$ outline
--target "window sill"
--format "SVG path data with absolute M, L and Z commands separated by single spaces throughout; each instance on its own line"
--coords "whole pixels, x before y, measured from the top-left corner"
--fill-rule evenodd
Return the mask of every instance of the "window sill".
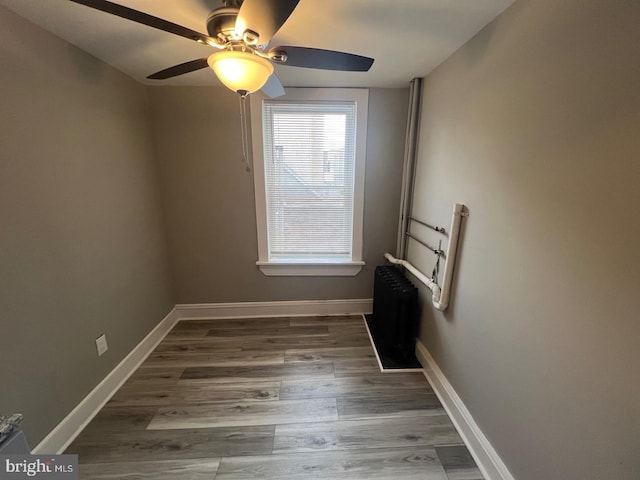
M 269 276 L 355 276 L 360 272 L 365 264 L 363 261 L 341 262 L 312 262 L 258 261 L 256 263 L 264 275 Z

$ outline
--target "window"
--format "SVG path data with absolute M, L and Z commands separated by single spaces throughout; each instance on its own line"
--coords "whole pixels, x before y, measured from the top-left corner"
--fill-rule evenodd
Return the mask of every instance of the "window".
M 364 168 L 368 91 L 360 89 L 287 89 L 286 96 L 275 99 L 263 99 L 257 95 L 252 98 L 252 115 L 254 170 L 258 232 L 258 265 L 266 275 L 355 275 L 362 269 L 362 229 L 364 182 Z

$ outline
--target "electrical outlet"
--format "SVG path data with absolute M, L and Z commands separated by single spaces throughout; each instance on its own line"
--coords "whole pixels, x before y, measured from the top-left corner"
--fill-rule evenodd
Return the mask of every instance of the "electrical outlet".
M 96 342 L 96 346 L 98 355 L 99 356 L 103 355 L 108 349 L 107 341 L 106 336 L 107 335 L 103 334 L 97 338 L 95 342 Z

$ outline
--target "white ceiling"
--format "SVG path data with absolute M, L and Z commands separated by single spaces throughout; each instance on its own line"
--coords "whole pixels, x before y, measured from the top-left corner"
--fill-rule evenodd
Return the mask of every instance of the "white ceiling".
M 426 75 L 511 4 L 515 0 L 303 0 L 269 45 L 293 45 L 337 50 L 375 58 L 372 69 L 366 73 L 324 71 L 276 65 L 276 71 L 284 86 L 396 87 L 405 87 L 412 78 Z M 143 83 L 167 85 L 220 85 L 211 70 L 207 69 L 160 82 L 145 79 L 147 75 L 176 64 L 207 56 L 216 49 L 65 0 L 0 0 L 1 4 Z M 113 0 L 119 3 L 206 34 L 205 20 L 209 11 L 222 5 L 221 0 Z

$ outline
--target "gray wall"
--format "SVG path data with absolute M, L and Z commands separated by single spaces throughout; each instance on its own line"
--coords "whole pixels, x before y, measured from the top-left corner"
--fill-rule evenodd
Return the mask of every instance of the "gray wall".
M 0 413 L 22 412 L 25 416 L 25 428 L 33 447 L 171 310 L 173 304 L 154 160 L 144 88 L 120 73 L 0 7 L 0 207 Z M 103 357 L 96 357 L 94 339 L 106 332 L 110 349 Z
M 256 268 L 257 248 L 255 206 L 252 174 L 246 172 L 242 163 L 238 96 L 223 88 L 209 87 L 149 87 L 152 116 L 162 180 L 164 205 L 167 218 L 170 248 L 178 303 L 191 303 L 331 299 L 371 298 L 373 270 L 376 264 L 383 263 L 383 253 L 395 249 L 408 96 L 408 89 L 374 89 L 370 90 L 366 170 L 364 236 L 364 257 L 367 265 L 356 277 L 266 277 Z
M 449 225 L 452 203 L 463 200 L 471 214 L 465 222 L 451 307 L 443 316 L 423 300 L 421 338 L 517 480 L 563 479 L 640 479 L 640 347 L 640 218 L 640 3 L 635 1 L 519 0 L 427 78 L 424 98 L 414 214 L 428 221 Z M 413 246 L 409 258 L 430 271 L 433 257 Z

